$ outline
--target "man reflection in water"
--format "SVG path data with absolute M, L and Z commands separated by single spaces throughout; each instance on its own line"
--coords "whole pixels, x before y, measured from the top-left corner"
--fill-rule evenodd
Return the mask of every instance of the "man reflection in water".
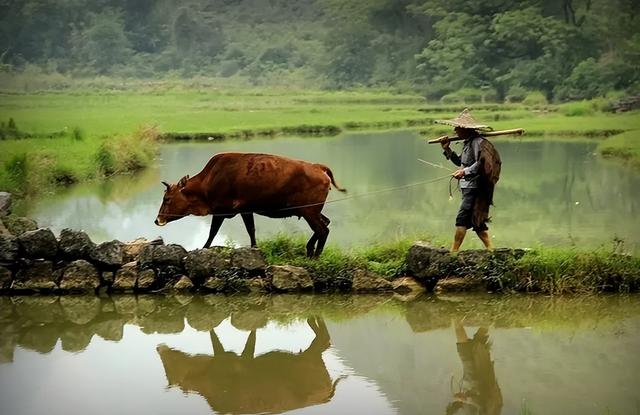
M 503 402 L 501 392 L 496 379 L 493 362 L 491 361 L 488 328 L 480 327 L 476 332 L 473 338 L 469 339 L 465 330 L 460 321 L 453 321 L 457 342 L 457 350 L 463 366 L 463 376 L 460 391 L 454 394 L 454 400 L 446 408 L 446 415 L 459 414 L 496 415 L 500 414 Z

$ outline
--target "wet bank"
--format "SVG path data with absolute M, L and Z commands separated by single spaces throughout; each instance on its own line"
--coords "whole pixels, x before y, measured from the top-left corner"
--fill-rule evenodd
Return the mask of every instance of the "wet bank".
M 550 294 L 614 292 L 634 292 L 640 290 L 640 258 L 616 253 L 562 251 L 553 253 L 523 249 L 469 250 L 453 255 L 445 249 L 420 241 L 413 243 L 407 251 L 392 247 L 361 255 L 326 253 L 318 259 L 308 259 L 303 256 L 304 244 L 289 240 L 261 243 L 263 249 L 246 247 L 237 248 L 217 247 L 189 251 L 177 244 L 165 245 L 161 238 L 150 242 L 142 238 L 126 244 L 116 240 L 95 244 L 85 232 L 64 229 L 57 238 L 49 228 L 30 229 L 36 225 L 25 220 L 22 229 L 0 232 L 0 290 L 3 294 L 58 293 L 143 293 L 167 291 L 225 293 L 249 292 L 254 293 L 301 292 L 395 292 L 405 295 L 416 295 L 425 291 L 452 292 L 478 291 L 491 292 L 536 292 Z

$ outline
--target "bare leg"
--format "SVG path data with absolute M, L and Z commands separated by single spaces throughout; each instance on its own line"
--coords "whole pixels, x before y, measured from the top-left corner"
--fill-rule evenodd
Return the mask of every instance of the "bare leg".
M 215 236 L 219 230 L 225 218 L 221 216 L 213 216 L 212 219 L 210 231 L 209 236 L 203 248 L 209 248 Z
M 457 342 L 462 343 L 468 341 L 469 339 L 463 326 L 460 320 L 454 319 L 453 322 Z
M 454 237 L 454 241 L 452 245 L 451 252 L 458 252 L 459 249 L 465 237 L 467 230 L 467 228 L 463 226 L 457 226 L 456 229 Z
M 257 245 L 255 235 L 255 227 L 253 215 L 252 213 L 247 213 L 245 214 L 241 214 L 244 223 L 250 238 L 251 247 L 256 247 Z
M 482 231 L 476 233 L 480 239 L 488 250 L 493 251 L 493 245 L 489 234 L 487 230 Z

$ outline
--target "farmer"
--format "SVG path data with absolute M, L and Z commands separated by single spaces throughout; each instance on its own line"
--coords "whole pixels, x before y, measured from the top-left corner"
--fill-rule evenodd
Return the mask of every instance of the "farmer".
M 464 140 L 462 152 L 459 156 L 450 147 L 450 139 L 446 136 L 441 138 L 440 142 L 443 149 L 445 157 L 459 167 L 451 176 L 458 180 L 462 195 L 462 202 L 456 217 L 456 229 L 452 246 L 451 252 L 458 252 L 468 229 L 472 228 L 488 250 L 494 250 L 486 222 L 489 221 L 489 207 L 492 203 L 494 187 L 499 177 L 501 162 L 500 157 L 491 142 L 480 135 L 479 130 L 491 130 L 488 126 L 480 124 L 474 120 L 467 108 L 459 116 L 451 120 L 438 120 L 434 122 L 453 126 L 458 137 Z

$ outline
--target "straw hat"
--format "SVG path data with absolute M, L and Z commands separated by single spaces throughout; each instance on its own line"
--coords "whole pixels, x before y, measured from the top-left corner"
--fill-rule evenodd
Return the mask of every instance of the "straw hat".
M 480 130 L 493 130 L 488 125 L 480 124 L 473 118 L 468 108 L 465 108 L 457 117 L 451 120 L 435 120 L 434 122 L 436 123 L 448 125 L 455 127 L 459 127 L 464 128 Z

